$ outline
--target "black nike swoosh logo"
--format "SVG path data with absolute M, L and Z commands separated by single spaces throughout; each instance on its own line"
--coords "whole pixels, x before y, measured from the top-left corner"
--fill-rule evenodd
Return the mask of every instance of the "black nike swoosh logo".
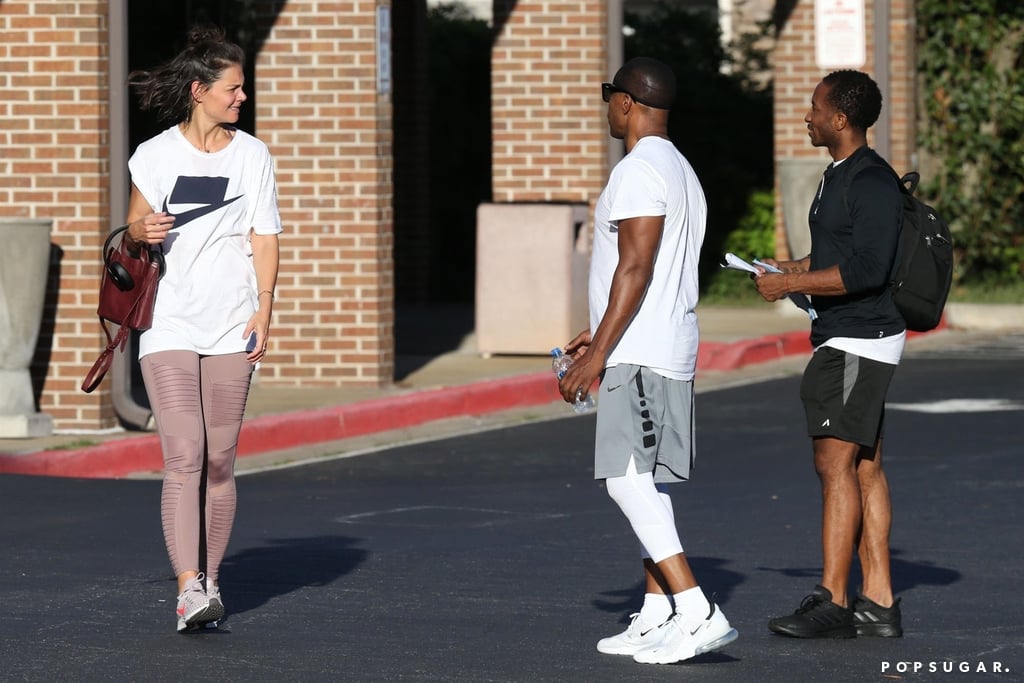
M 243 196 L 239 195 L 233 198 L 182 212 L 177 214 L 173 214 L 168 211 L 168 207 L 166 198 L 163 207 L 163 212 L 173 216 L 175 220 L 173 228 L 178 228 L 185 224 L 226 206 Z

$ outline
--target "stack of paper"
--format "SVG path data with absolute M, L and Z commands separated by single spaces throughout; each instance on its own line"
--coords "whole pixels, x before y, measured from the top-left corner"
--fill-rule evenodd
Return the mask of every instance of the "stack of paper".
M 749 263 L 741 258 L 730 252 L 725 254 L 724 261 L 720 267 L 743 271 L 755 274 L 760 274 L 760 271 L 754 266 L 759 266 L 764 272 L 773 273 L 781 273 L 782 271 L 774 266 L 763 262 L 757 259 L 753 259 L 753 264 Z M 807 313 L 811 321 L 816 320 L 818 316 L 809 299 L 805 294 L 799 293 L 794 293 L 787 296 L 793 303 Z

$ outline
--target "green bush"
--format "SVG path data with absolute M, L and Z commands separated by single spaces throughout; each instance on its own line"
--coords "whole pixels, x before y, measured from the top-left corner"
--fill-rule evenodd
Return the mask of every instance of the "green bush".
M 737 227 L 726 238 L 720 255 L 707 254 L 706 258 L 720 258 L 728 251 L 748 260 L 775 256 L 775 213 L 774 194 L 770 189 L 752 192 L 748 200 L 745 213 L 739 221 Z M 716 272 L 712 269 L 702 300 L 706 304 L 726 305 L 731 304 L 744 305 L 762 300 L 747 275 L 738 271 L 718 268 Z
M 772 257 L 775 252 L 775 204 L 774 193 L 770 190 L 760 190 L 752 193 L 748 199 L 746 213 L 740 220 L 735 230 L 730 233 L 724 244 L 724 251 L 734 253 L 746 259 Z
M 1024 3 L 1014 0 L 917 0 L 918 66 L 922 81 L 923 120 L 919 136 L 920 145 L 939 161 L 922 193 L 950 221 L 957 251 L 956 282 L 978 285 L 1002 286 L 1019 282 L 1024 272 L 1024 137 L 1021 133 L 1024 128 Z

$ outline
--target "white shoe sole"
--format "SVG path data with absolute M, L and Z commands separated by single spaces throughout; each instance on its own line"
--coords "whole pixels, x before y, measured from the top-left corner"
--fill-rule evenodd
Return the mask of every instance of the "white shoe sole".
M 735 628 L 731 628 L 728 632 L 719 638 L 697 648 L 694 655 L 695 656 L 707 653 L 721 648 L 729 644 L 738 639 L 738 632 Z
M 183 618 L 179 617 L 177 629 L 179 633 L 206 628 L 207 624 L 216 624 L 224 615 L 224 609 L 223 604 L 218 601 L 211 601 L 208 605 L 192 614 Z
M 602 647 L 599 643 L 596 650 L 603 654 L 629 656 L 631 656 L 648 646 L 646 645 L 634 645 L 608 646 Z
M 656 647 L 639 652 L 634 657 L 635 662 L 649 664 L 660 664 L 665 665 L 687 660 L 693 657 L 719 649 L 738 639 L 738 632 L 735 628 L 731 628 L 726 632 L 713 640 L 703 644 L 696 648 L 693 654 L 678 656 L 674 653 L 670 654 L 664 651 L 659 651 Z

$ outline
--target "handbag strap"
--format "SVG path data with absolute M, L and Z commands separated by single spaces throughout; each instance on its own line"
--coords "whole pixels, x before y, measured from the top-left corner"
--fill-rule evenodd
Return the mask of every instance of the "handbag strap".
M 84 379 L 81 387 L 84 392 L 91 393 L 100 383 L 112 364 L 114 350 L 124 351 L 128 341 L 130 329 L 127 325 L 120 325 L 116 334 L 112 337 L 105 319 L 100 317 L 100 324 L 106 336 L 108 343 Z M 144 296 L 140 295 L 133 304 L 126 318 L 129 320 Z M 149 279 L 146 286 L 151 289 L 154 285 L 155 279 Z
M 107 324 L 107 320 L 100 316 L 99 321 L 107 340 L 107 344 L 87 374 L 81 386 L 83 392 L 90 393 L 97 388 L 112 365 L 114 350 L 124 351 L 129 338 L 130 329 L 128 325 L 119 325 L 116 335 L 112 336 Z M 140 258 L 144 258 L 151 266 L 155 265 L 158 273 L 157 278 L 147 277 L 145 283 L 146 290 L 136 297 L 124 320 L 130 320 L 141 302 L 163 274 L 165 266 L 162 250 L 150 249 L 140 250 Z M 127 225 L 111 231 L 104 244 L 103 251 L 104 264 L 108 264 L 112 250 L 123 246 L 123 240 L 117 247 L 111 248 L 111 244 L 115 237 L 127 231 Z
M 114 250 L 123 247 L 127 249 L 127 245 L 124 244 L 124 235 L 127 233 L 128 225 L 124 225 L 112 230 L 108 235 L 104 243 L 102 253 L 104 265 L 109 265 L 110 256 Z M 148 262 L 156 262 L 159 270 L 158 279 L 163 277 L 166 267 L 162 243 L 154 247 L 149 245 L 146 249 L 139 248 L 139 258 L 143 258 Z M 118 245 L 112 248 L 110 244 L 120 235 L 121 238 Z
M 105 375 L 109 370 L 112 364 L 114 350 L 119 346 L 123 349 L 127 342 L 129 329 L 123 326 L 119 328 L 117 334 L 112 338 L 105 322 L 101 317 L 100 322 L 108 340 L 108 344 L 90 369 L 82 383 L 81 388 L 85 393 L 90 393 L 97 388 Z

